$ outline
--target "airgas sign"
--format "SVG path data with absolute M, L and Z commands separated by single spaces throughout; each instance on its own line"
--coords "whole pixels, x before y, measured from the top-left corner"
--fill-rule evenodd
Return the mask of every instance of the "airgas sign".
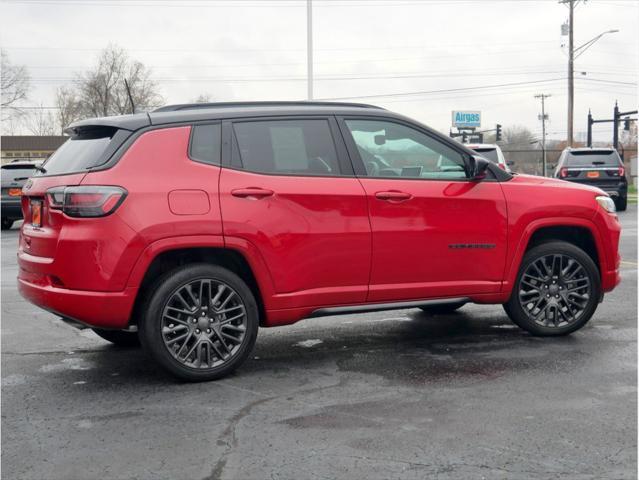
M 452 126 L 459 128 L 479 128 L 481 125 L 481 111 L 452 111 Z

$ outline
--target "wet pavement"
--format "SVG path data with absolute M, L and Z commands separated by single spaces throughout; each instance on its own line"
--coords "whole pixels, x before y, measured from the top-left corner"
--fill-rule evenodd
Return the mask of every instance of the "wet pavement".
M 21 299 L 15 287 L 17 230 L 2 232 L 2 474 L 9 479 L 269 479 L 398 478 L 412 479 L 505 478 L 636 479 L 637 468 L 637 209 L 633 206 L 619 215 L 625 228 L 622 237 L 622 285 L 606 298 L 587 327 L 568 337 L 552 339 L 533 338 L 510 323 L 500 306 L 465 305 L 457 314 L 429 316 L 416 309 L 306 320 L 290 327 L 261 330 L 251 359 L 231 377 L 216 382 L 192 384 L 178 382 L 160 370 L 140 349 L 117 349 L 88 331 L 77 331 Z

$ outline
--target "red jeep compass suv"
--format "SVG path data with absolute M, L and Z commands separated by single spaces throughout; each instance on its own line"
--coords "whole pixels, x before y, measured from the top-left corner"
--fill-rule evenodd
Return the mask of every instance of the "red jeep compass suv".
M 304 318 L 354 312 L 418 307 L 428 312 L 450 312 L 468 302 L 502 304 L 513 322 L 535 335 L 564 335 L 579 329 L 590 319 L 602 297 L 619 283 L 619 225 L 613 201 L 600 189 L 555 179 L 509 174 L 456 142 L 419 123 L 380 108 L 365 105 L 310 102 L 181 105 L 161 108 L 151 113 L 84 120 L 69 126 L 70 138 L 23 187 L 22 206 L 25 219 L 19 242 L 19 290 L 25 298 L 73 323 L 91 327 L 98 335 L 117 344 L 140 342 L 160 364 L 182 379 L 209 380 L 228 374 L 248 357 L 259 328 L 290 324 Z

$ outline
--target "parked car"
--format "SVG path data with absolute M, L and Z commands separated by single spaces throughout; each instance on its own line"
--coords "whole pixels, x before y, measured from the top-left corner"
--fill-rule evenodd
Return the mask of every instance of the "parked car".
M 622 159 L 614 148 L 566 148 L 561 154 L 554 172 L 555 177 L 566 181 L 595 186 L 604 191 L 613 198 L 617 210 L 622 211 L 627 209 L 627 190 L 628 186 Z
M 43 162 L 16 161 L 1 166 L 1 226 L 2 230 L 10 229 L 15 221 L 22 219 L 21 196 L 22 187 L 28 178 L 32 177 L 35 174 L 37 166 Z
M 164 107 L 150 113 L 85 120 L 72 124 L 67 131 L 72 137 L 43 165 L 45 171 L 25 183 L 22 200 L 25 218 L 19 242 L 19 290 L 25 298 L 76 325 L 85 325 L 116 345 L 140 342 L 161 365 L 181 378 L 194 381 L 220 378 L 239 366 L 252 350 L 259 328 L 290 324 L 305 318 L 376 310 L 420 308 L 429 313 L 450 313 L 469 302 L 501 304 L 514 323 L 537 336 L 567 335 L 588 323 L 604 294 L 619 284 L 619 224 L 611 198 L 596 188 L 528 175 L 513 176 L 457 142 L 406 117 L 373 106 L 315 102 L 264 103 L 183 105 Z
M 467 144 L 466 146 L 477 153 L 483 157 L 496 164 L 502 169 L 510 173 L 510 170 L 509 164 L 506 160 L 500 147 L 496 144 Z

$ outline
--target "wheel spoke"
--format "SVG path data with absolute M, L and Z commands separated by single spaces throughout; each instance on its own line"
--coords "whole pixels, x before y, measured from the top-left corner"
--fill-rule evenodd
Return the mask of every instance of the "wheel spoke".
M 245 341 L 248 321 L 245 304 L 235 290 L 220 280 L 203 278 L 186 283 L 176 290 L 166 302 L 162 317 L 162 337 L 167 350 L 175 360 L 188 367 L 198 369 L 207 369 L 214 368 L 229 361 L 239 351 L 238 347 Z
M 591 299 L 591 283 L 584 266 L 571 256 L 560 254 L 549 254 L 536 259 L 529 263 L 519 280 L 518 293 L 520 306 L 529 318 L 536 323 L 551 328 L 559 328 L 577 321 Z

